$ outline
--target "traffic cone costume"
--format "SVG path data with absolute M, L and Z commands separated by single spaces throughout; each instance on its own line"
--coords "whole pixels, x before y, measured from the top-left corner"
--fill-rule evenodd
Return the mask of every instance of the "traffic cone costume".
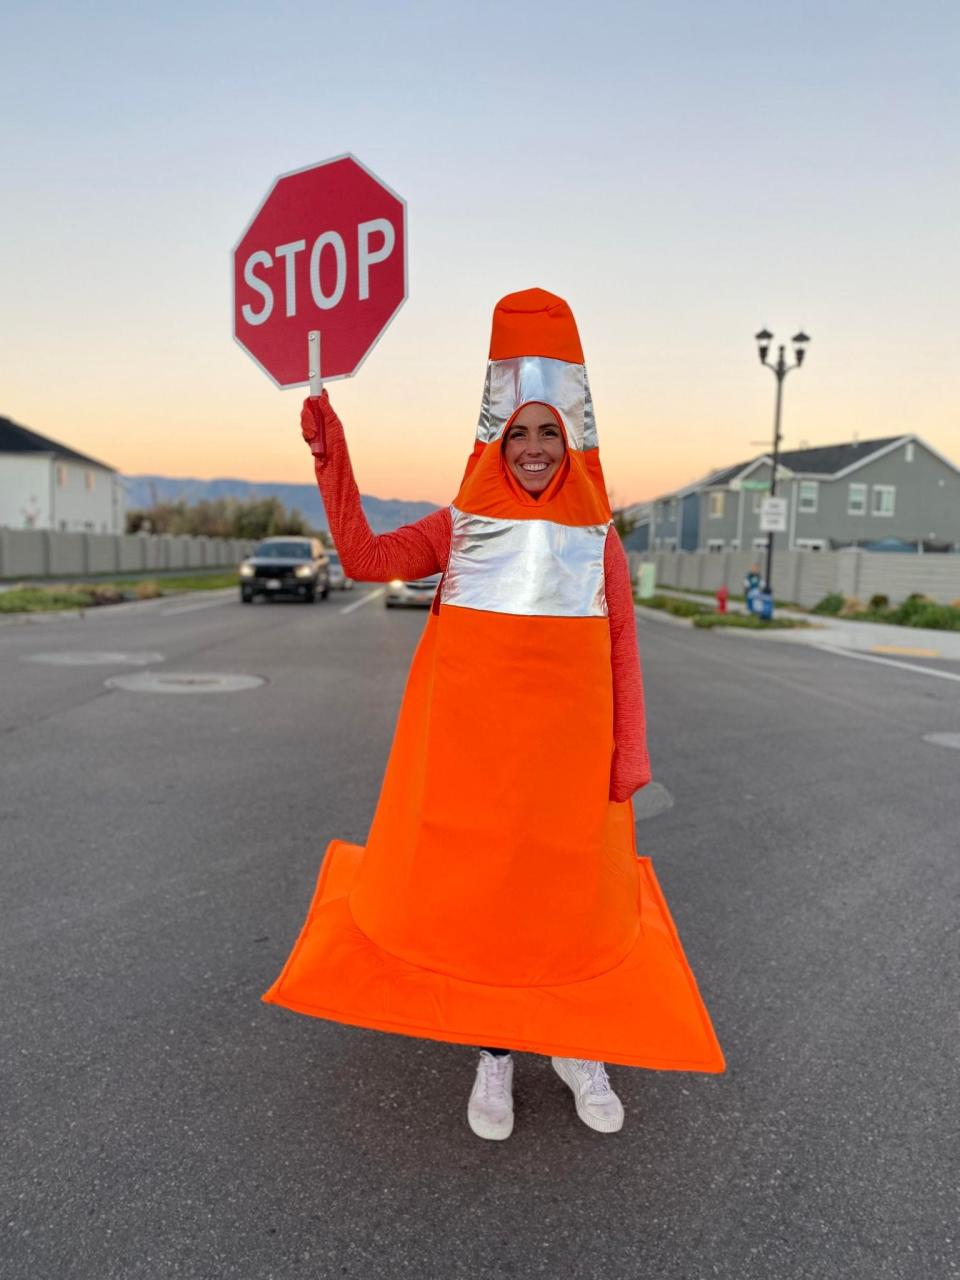
M 615 752 L 610 629 L 605 591 L 605 548 L 611 520 L 582 348 L 568 305 L 540 289 L 503 298 L 496 310 L 479 427 L 459 492 L 448 513 L 449 546 L 440 587 L 412 664 L 376 813 L 365 847 L 334 840 L 327 849 L 307 919 L 289 959 L 264 1000 L 335 1021 L 439 1040 L 658 1068 L 721 1071 L 723 1057 L 649 860 L 637 857 L 630 801 L 611 799 L 611 765 Z M 564 432 L 568 450 L 545 492 L 534 498 L 518 484 L 501 455 L 504 435 L 517 411 L 529 401 L 547 405 Z

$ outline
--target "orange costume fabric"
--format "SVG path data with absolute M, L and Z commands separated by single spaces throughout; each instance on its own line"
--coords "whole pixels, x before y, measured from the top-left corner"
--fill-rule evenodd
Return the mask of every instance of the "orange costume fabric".
M 365 847 L 334 840 L 326 852 L 310 911 L 294 949 L 264 1000 L 339 1022 L 455 1043 L 485 1045 L 654 1068 L 721 1071 L 724 1060 L 649 860 L 637 857 L 631 804 L 611 797 L 611 771 L 615 756 L 611 632 L 603 584 L 611 514 L 599 459 L 592 402 L 575 321 L 564 301 L 538 289 L 503 298 L 496 310 L 477 440 L 451 511 L 450 549 L 435 604 L 414 657 L 378 805 Z M 565 433 L 567 452 L 544 493 L 534 498 L 517 483 L 502 457 L 502 442 L 517 411 L 531 401 L 547 406 Z

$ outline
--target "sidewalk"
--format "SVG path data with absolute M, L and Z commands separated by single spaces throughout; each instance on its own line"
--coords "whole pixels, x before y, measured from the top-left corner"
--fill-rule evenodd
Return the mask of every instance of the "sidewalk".
M 909 627 L 858 621 L 806 613 L 777 607 L 776 616 L 809 622 L 809 627 L 792 630 L 757 631 L 729 629 L 728 634 L 751 636 L 785 642 L 841 648 L 866 653 L 913 657 L 938 658 L 960 661 L 960 632 Z M 685 599 L 712 606 L 712 597 L 658 586 L 657 594 Z M 746 613 L 745 606 L 739 602 L 730 602 L 731 611 Z M 645 616 L 656 614 L 657 610 L 645 610 Z

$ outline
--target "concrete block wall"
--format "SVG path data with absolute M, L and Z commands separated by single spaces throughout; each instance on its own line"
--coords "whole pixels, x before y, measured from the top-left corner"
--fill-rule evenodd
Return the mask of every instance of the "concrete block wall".
M 119 541 L 114 535 L 106 534 L 86 533 L 82 535 L 84 541 L 85 571 L 94 574 L 116 573 L 119 569 Z
M 250 552 L 255 544 L 251 540 L 163 535 L 120 535 L 42 530 L 0 528 L 0 579 L 10 580 L 72 577 L 116 573 L 140 574 L 163 570 L 189 570 L 214 567 L 233 568 Z
M 82 574 L 86 571 L 84 535 L 45 530 L 48 541 L 48 573 L 52 576 L 66 576 Z
M 833 552 L 775 551 L 773 571 L 774 592 L 779 599 L 811 607 L 832 591 L 867 602 L 873 594 L 885 593 L 894 605 L 916 591 L 945 604 L 960 600 L 960 554 L 899 554 L 847 550 Z M 765 565 L 763 555 L 751 551 L 695 552 L 631 552 L 629 557 L 634 580 L 642 562 L 653 562 L 657 568 L 657 584 L 684 590 L 716 591 L 723 582 L 733 594 L 742 594 L 745 575 L 753 564 Z

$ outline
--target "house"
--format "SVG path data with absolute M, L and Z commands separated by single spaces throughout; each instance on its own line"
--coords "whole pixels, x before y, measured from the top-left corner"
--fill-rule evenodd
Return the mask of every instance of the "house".
M 799 550 L 819 550 L 859 547 L 875 550 L 928 551 L 960 551 L 960 469 L 915 434 L 892 437 L 783 451 L 778 461 L 777 490 L 788 501 L 788 531 L 775 536 L 775 546 Z M 760 507 L 769 490 L 773 457 L 766 453 L 744 463 L 711 472 L 696 483 L 655 499 L 649 519 L 648 548 L 654 550 L 759 550 L 766 546 L 768 535 L 760 530 Z
M 45 529 L 105 533 L 123 533 L 125 524 L 124 495 L 121 479 L 115 469 L 61 443 L 0 416 L 0 527 Z

